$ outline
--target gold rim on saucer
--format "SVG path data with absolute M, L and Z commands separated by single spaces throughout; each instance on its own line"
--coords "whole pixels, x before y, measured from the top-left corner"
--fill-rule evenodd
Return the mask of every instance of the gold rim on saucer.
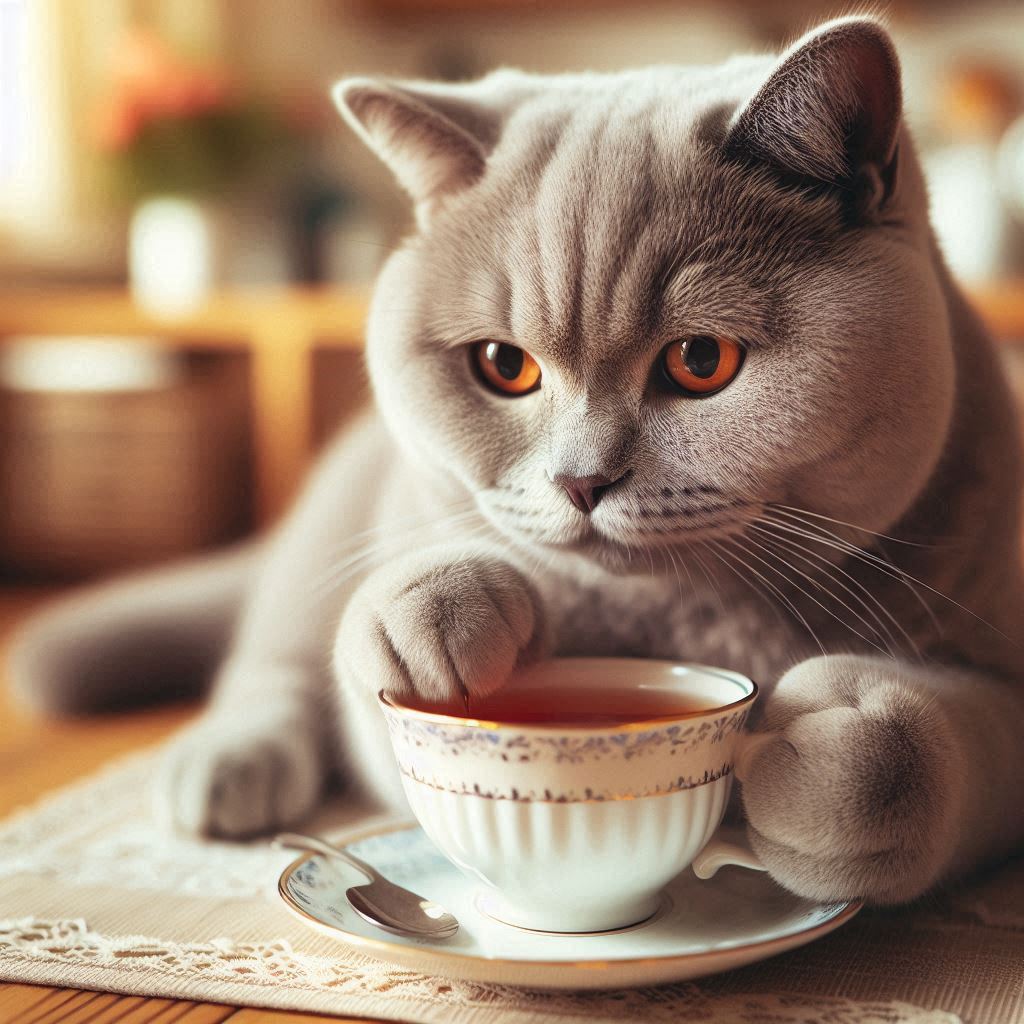
M 290 912 L 313 925 L 320 932 L 386 960 L 402 959 L 419 950 L 439 959 L 455 963 L 477 964 L 484 958 L 449 951 L 436 944 L 418 946 L 369 937 L 328 924 L 310 914 L 293 899 L 286 888 L 292 874 L 318 854 L 308 853 L 298 857 L 283 870 L 278 883 L 278 892 Z M 618 958 L 614 960 L 526 960 L 487 957 L 487 963 L 513 967 L 563 969 L 574 968 L 597 970 L 648 964 L 664 965 L 698 959 L 707 955 L 708 949 L 698 952 L 652 957 Z M 803 939 L 802 946 L 840 927 L 857 914 L 864 906 L 863 901 L 851 901 L 833 917 L 813 927 L 800 932 L 775 938 L 725 947 L 721 952 L 734 953 L 758 948 L 767 950 L 785 944 L 789 948 L 796 933 Z M 342 836 L 339 842 L 346 847 L 369 838 L 418 827 L 417 823 L 407 821 L 374 827 Z

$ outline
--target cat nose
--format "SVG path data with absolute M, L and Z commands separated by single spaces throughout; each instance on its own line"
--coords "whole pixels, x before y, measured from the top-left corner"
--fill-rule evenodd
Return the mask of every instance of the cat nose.
M 594 510 L 605 492 L 618 481 L 603 475 L 592 475 L 580 477 L 576 477 L 560 473 L 552 477 L 553 482 L 561 486 L 566 492 L 573 505 L 583 513 L 588 514 Z

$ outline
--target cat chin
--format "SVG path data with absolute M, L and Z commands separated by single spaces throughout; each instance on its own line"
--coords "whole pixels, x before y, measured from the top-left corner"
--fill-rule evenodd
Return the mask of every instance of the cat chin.
M 647 549 L 636 547 L 628 548 L 603 539 L 593 539 L 588 542 L 532 544 L 528 550 L 535 560 L 539 556 L 542 564 L 546 564 L 549 570 L 572 573 L 582 571 L 587 572 L 596 569 L 602 573 L 624 576 L 642 575 L 649 578 L 652 574 L 652 561 Z M 655 575 L 659 575 L 662 565 L 661 559 L 654 559 Z
M 621 574 L 667 575 L 672 572 L 670 559 L 706 541 L 722 540 L 743 533 L 743 523 L 724 523 L 657 534 L 635 534 L 606 532 L 589 519 L 572 524 L 546 535 L 523 530 L 514 524 L 487 517 L 495 530 L 521 552 L 535 559 L 539 557 L 550 565 L 556 564 L 560 554 L 566 562 L 588 562 L 606 571 Z
M 678 546 L 660 545 L 656 547 L 642 542 L 618 540 L 592 531 L 586 538 L 572 541 L 556 541 L 538 542 L 534 540 L 527 548 L 535 557 L 538 551 L 548 552 L 554 566 L 561 554 L 564 563 L 588 563 L 604 571 L 626 576 L 640 574 L 646 577 L 668 573 L 670 564 L 660 556 L 664 550 L 678 550 Z
M 560 555 L 565 562 L 581 561 L 597 564 L 606 570 L 627 571 L 635 564 L 638 568 L 642 560 L 645 572 L 649 571 L 649 562 L 643 550 L 635 545 L 631 548 L 597 532 L 589 522 L 577 526 L 570 531 L 553 532 L 547 536 L 541 536 L 537 533 L 524 531 L 511 524 L 493 520 L 492 525 L 503 538 L 528 557 L 541 558 L 551 564 L 557 562 Z
M 641 574 L 649 576 L 656 571 L 652 567 L 649 548 L 636 546 L 629 548 L 607 540 L 602 543 L 594 543 L 587 554 L 589 558 L 603 569 L 624 575 Z M 662 563 L 655 563 L 655 569 Z

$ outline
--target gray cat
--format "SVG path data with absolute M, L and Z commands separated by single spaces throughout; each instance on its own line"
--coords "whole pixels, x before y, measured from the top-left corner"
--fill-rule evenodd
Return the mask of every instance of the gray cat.
M 921 170 L 902 120 L 898 62 L 889 36 L 875 20 L 857 17 L 828 22 L 778 57 L 738 57 L 720 66 L 542 77 L 505 70 L 459 86 L 343 81 L 335 93 L 344 116 L 413 197 L 419 230 L 389 259 L 375 290 L 366 345 L 377 407 L 327 451 L 298 505 L 268 543 L 187 570 L 113 586 L 48 613 L 27 630 L 15 654 L 15 681 L 26 700 L 63 713 L 182 693 L 220 664 L 208 711 L 167 756 L 158 799 L 175 827 L 234 838 L 269 830 L 308 813 L 333 774 L 396 807 L 404 802 L 375 696 L 379 688 L 449 700 L 499 687 L 517 664 L 553 653 L 675 658 L 728 666 L 767 684 L 764 712 L 736 768 L 752 844 L 781 884 L 813 898 L 904 902 L 944 878 L 1014 849 L 1024 835 L 1024 658 L 1017 424 L 991 341 L 947 273 L 930 227 Z

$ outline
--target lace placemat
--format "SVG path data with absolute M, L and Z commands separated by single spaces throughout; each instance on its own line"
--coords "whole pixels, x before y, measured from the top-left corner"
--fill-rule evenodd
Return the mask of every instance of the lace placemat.
M 274 889 L 279 871 L 292 857 L 265 845 L 198 842 L 166 837 L 149 820 L 147 792 L 153 772 L 154 755 L 143 753 L 63 791 L 0 825 L 0 979 L 125 993 L 438 1024 L 578 1024 L 585 1021 L 724 1022 L 731 1024 L 949 1024 L 1019 1024 L 1024 1021 L 1024 860 L 900 912 L 865 911 L 849 925 L 813 945 L 750 967 L 698 982 L 616 992 L 554 993 L 431 978 L 372 960 L 305 928 L 280 906 Z M 365 822 L 366 812 L 339 804 L 326 808 L 310 828 L 327 830 Z

